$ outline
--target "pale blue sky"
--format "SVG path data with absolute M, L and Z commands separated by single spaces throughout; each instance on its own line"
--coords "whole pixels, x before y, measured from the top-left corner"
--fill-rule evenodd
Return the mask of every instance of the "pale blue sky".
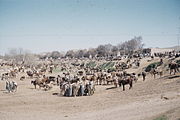
M 61 51 L 65 51 L 71 49 L 81 49 L 85 48 L 96 47 L 101 44 L 105 44 L 110 43 L 114 45 L 140 35 L 143 37 L 143 41 L 147 47 L 165 47 L 177 45 L 177 41 L 178 27 L 180 27 L 180 0 L 0 0 L 0 54 L 4 54 L 10 48 L 24 48 L 36 53 L 56 50 Z

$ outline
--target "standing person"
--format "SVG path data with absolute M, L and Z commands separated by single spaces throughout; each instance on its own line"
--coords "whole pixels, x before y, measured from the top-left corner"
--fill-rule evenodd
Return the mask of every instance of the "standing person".
M 138 60 L 137 64 L 138 68 L 140 66 L 140 62 Z
M 143 78 L 143 82 L 144 80 L 145 82 L 146 74 L 143 70 L 142 74 Z
M 6 90 L 10 93 L 11 92 L 10 87 L 10 82 L 6 80 Z
M 53 67 L 51 65 L 50 68 L 49 73 L 52 73 L 53 69 Z
M 160 61 L 160 65 L 164 64 L 163 63 L 163 59 L 161 57 Z
M 84 85 L 81 81 L 80 83 L 79 94 L 79 96 L 83 96 L 84 94 Z
M 57 86 L 59 86 L 61 81 L 61 78 L 59 74 L 57 77 Z
M 118 77 L 116 75 L 114 78 L 114 84 L 117 89 L 118 86 Z
M 151 60 L 154 60 L 154 56 L 151 56 Z
M 72 95 L 72 85 L 69 81 L 69 89 L 68 96 L 71 97 Z

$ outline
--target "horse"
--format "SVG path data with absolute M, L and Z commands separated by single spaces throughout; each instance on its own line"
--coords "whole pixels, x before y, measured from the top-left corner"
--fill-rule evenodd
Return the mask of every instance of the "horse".
M 150 73 L 153 77 L 154 75 L 154 80 L 156 78 L 156 74 L 161 76 L 159 77 L 162 77 L 163 73 L 162 69 L 161 71 L 159 71 L 154 68 L 150 71 Z
M 9 73 L 6 73 L 2 74 L 1 80 L 7 80 L 9 77 Z
M 29 77 L 32 78 L 33 76 L 33 72 L 29 71 L 26 72 Z
M 40 90 L 41 87 L 45 87 L 44 81 L 43 83 L 41 80 L 37 79 L 36 80 L 32 80 L 31 83 L 31 84 L 35 85 L 34 86 L 36 90 L 36 86 L 38 85 Z
M 174 76 L 177 71 L 179 72 L 179 65 L 176 63 L 171 63 L 169 64 L 170 72 L 170 76 L 171 74 L 174 70 Z
M 119 86 L 120 88 L 122 84 L 123 86 L 123 91 L 125 91 L 125 85 L 129 84 L 130 85 L 129 89 L 131 89 L 133 84 L 133 80 L 130 78 L 132 77 L 128 78 L 125 78 L 118 81 Z

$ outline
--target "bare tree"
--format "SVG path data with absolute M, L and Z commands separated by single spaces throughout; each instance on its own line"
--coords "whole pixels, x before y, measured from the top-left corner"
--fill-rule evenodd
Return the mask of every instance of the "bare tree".
M 113 46 L 113 48 L 111 49 L 111 53 L 114 57 L 115 56 L 118 54 L 118 47 L 117 46 Z
M 124 50 L 126 54 L 127 53 L 132 52 L 136 50 L 142 49 L 144 46 L 144 44 L 142 42 L 142 37 L 141 36 L 137 37 L 135 36 L 134 38 L 128 41 L 126 41 L 122 43 L 117 45 L 118 49 L 120 50 Z
M 68 57 L 73 58 L 75 56 L 75 52 L 73 50 L 69 50 L 68 52 L 67 50 L 65 57 Z
M 84 57 L 84 55 L 86 51 L 87 50 L 79 50 L 75 52 L 75 56 L 73 57 L 80 58 Z
M 89 58 L 91 55 L 91 57 L 95 57 L 97 53 L 96 49 L 94 48 L 90 48 L 89 50 L 85 51 L 84 56 L 85 57 Z
M 52 57 L 53 59 L 57 59 L 63 56 L 60 52 L 56 51 L 53 51 L 52 54 L 51 52 L 49 57 Z
M 34 64 L 35 63 L 35 59 L 37 58 L 34 54 L 30 53 L 30 51 L 22 49 L 23 48 L 17 48 L 19 49 L 15 48 L 11 48 L 7 54 L 5 54 L 4 59 L 8 60 L 12 59 L 10 60 L 13 60 L 13 63 L 18 64 L 23 64 L 21 63 L 26 64 Z
M 96 50 L 97 50 L 98 57 L 105 57 L 106 55 L 106 47 L 103 45 L 99 45 Z

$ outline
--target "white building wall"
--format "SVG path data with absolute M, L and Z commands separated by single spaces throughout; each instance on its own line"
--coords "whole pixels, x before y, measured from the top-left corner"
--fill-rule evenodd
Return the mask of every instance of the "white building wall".
M 163 53 L 163 54 L 167 52 L 171 52 L 175 50 L 174 49 L 170 49 L 160 48 L 151 48 L 151 55 L 154 55 L 154 53 Z

